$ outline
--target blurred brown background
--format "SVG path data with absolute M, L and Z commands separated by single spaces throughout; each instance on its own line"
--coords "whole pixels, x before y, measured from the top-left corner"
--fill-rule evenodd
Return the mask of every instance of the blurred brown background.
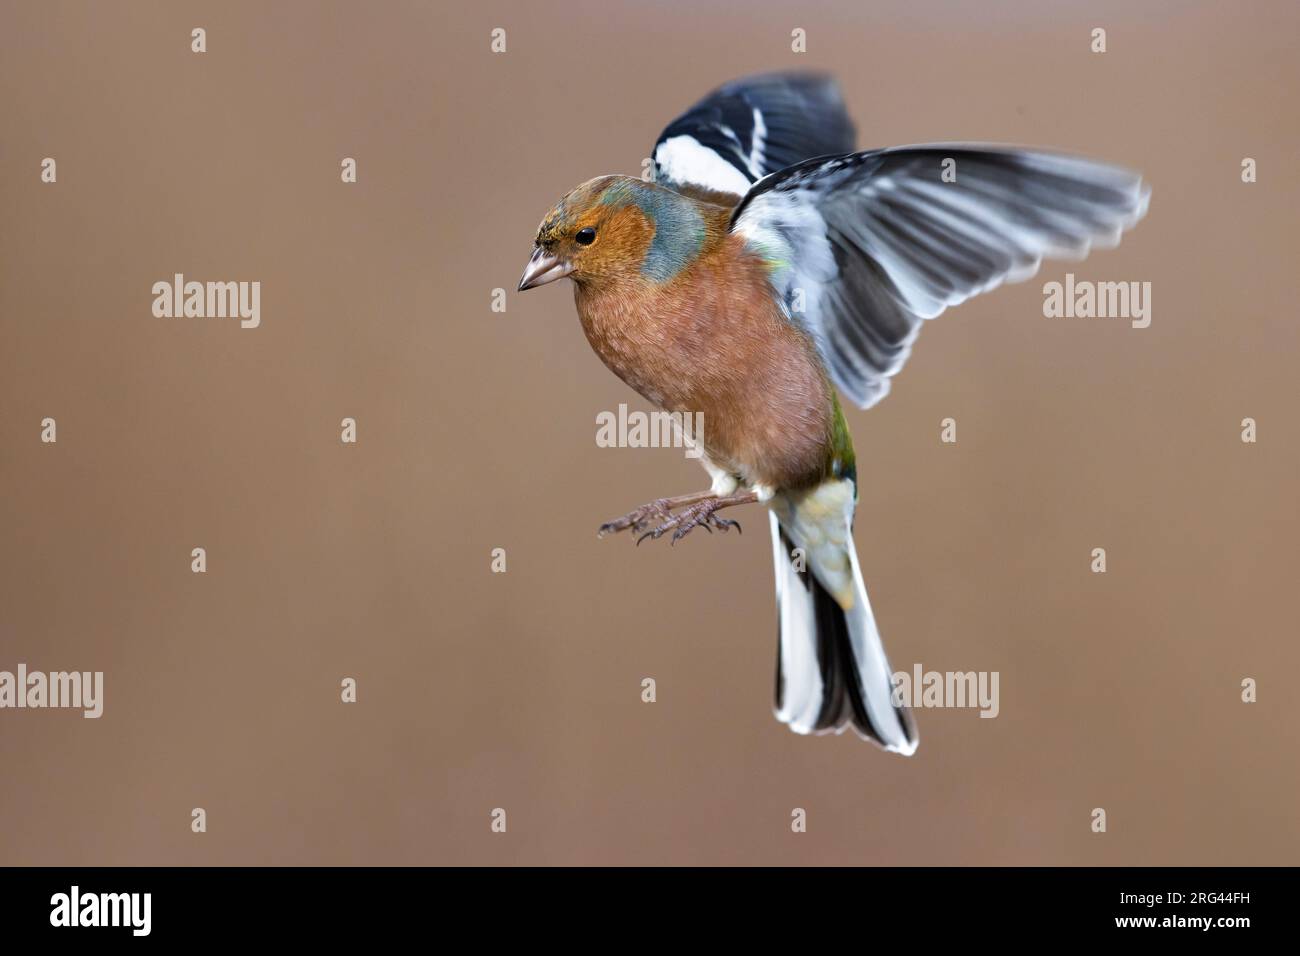
M 995 4 L 703 4 L 9 3 L 0 8 L 0 668 L 105 670 L 105 715 L 97 722 L 68 711 L 0 711 L 0 862 L 12 864 L 1064 864 L 1291 864 L 1297 862 L 1297 473 L 1295 269 L 1297 9 L 1293 3 Z M 1001 716 L 923 710 L 919 755 L 897 759 L 853 738 L 798 738 L 771 717 L 775 619 L 765 515 L 747 508 L 744 537 L 698 534 L 671 548 L 595 538 L 598 523 L 650 498 L 700 488 L 706 476 L 677 451 L 596 448 L 595 413 L 642 401 L 601 366 L 581 336 L 568 287 L 513 293 L 539 218 L 562 192 L 597 173 L 638 171 L 661 127 L 711 87 L 748 72 L 782 67 L 834 71 L 867 146 L 968 138 L 1064 148 L 1142 169 L 1155 187 L 1150 215 L 1121 247 L 970 302 L 927 327 L 888 400 L 851 416 L 863 480 L 856 539 L 894 667 L 1001 672 Z M 1042 284 L 1070 271 L 1081 279 L 1152 281 L 1153 324 L 1042 318 Z M 193 279 L 261 281 L 263 322 L 153 318 L 151 284 L 178 271 Z M 358 419 L 359 444 L 339 443 L 342 417 Z M 957 418 L 959 444 L 939 443 L 939 421 Z M 1092 27 L 1108 29 L 1108 53 L 1088 52 Z M 339 702 L 342 677 L 358 679 L 359 703 Z M 1107 548 L 1109 573 L 1089 573 L 1092 548 Z M 1091 808 L 1107 808 L 1109 833 L 1090 833 Z M 43 417 L 58 419 L 57 445 L 38 441 Z M 207 809 L 208 833 L 190 833 L 190 808 Z M 1259 703 L 1239 702 L 1245 676 L 1259 680 Z M 1259 183 L 1239 181 L 1244 156 L 1258 159 Z M 790 833 L 791 808 L 808 810 L 808 833 Z M 1239 441 L 1244 416 L 1259 421 L 1258 444 Z M 345 156 L 358 159 L 359 183 L 339 182 Z M 489 573 L 492 548 L 507 549 L 508 573 Z M 190 573 L 193 547 L 208 549 L 208 573 Z M 494 807 L 508 810 L 509 833 L 489 832 Z M 208 53 L 189 52 L 194 26 L 207 28 Z M 641 678 L 657 679 L 658 703 L 640 702 Z M 38 179 L 45 156 L 58 160 L 57 185 Z M 789 52 L 794 27 L 808 31 L 807 55 Z M 492 28 L 507 29 L 507 53 L 489 52 Z M 509 290 L 506 314 L 489 309 L 496 287 Z

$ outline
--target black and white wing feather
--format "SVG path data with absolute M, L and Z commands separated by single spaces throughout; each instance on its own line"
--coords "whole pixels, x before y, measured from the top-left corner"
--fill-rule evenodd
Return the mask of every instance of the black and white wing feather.
M 812 157 L 844 153 L 854 148 L 855 132 L 834 79 L 818 74 L 769 74 L 742 79 L 717 89 L 671 123 L 660 136 L 653 151 L 656 181 L 676 189 L 692 188 L 742 197 L 758 179 Z
M 887 395 L 890 377 L 902 367 L 923 321 L 999 284 L 1030 278 L 1045 258 L 1080 259 L 1092 249 L 1110 247 L 1146 213 L 1150 191 L 1139 175 L 1117 167 L 1060 154 L 995 147 L 938 144 L 877 150 L 805 161 L 767 177 L 750 189 L 732 216 L 731 228 L 771 264 L 774 285 L 791 316 L 809 330 L 836 384 L 860 407 L 869 407 Z M 951 160 L 956 181 L 944 181 L 945 160 Z

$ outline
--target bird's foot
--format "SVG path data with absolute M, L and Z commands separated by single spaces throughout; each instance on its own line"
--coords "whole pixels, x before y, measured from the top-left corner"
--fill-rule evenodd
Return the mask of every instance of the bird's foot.
M 638 545 L 647 538 L 658 539 L 669 531 L 673 531 L 670 543 L 674 544 L 698 526 L 711 533 L 715 529 L 724 533 L 733 527 L 741 534 L 741 525 L 736 521 L 720 517 L 715 513 L 721 509 L 735 503 L 722 498 L 710 498 L 688 507 L 679 513 L 668 517 L 662 524 L 640 535 L 637 540 Z
M 656 499 L 635 509 L 624 516 L 602 524 L 598 530 L 598 537 L 602 538 L 608 534 L 629 530 L 634 534 L 639 534 L 655 521 L 666 521 L 672 519 L 674 510 L 713 497 L 711 492 L 703 492 L 694 494 Z

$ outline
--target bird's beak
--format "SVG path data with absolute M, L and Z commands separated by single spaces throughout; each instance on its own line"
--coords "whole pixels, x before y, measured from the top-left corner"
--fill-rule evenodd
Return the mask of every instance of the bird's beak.
M 522 291 L 546 284 L 564 277 L 572 271 L 573 267 L 572 263 L 560 260 L 557 256 L 547 253 L 540 245 L 534 251 L 519 283 L 518 290 Z

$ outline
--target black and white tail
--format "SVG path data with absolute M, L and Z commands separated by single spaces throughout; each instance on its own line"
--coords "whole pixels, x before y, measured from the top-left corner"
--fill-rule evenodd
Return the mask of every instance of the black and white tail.
M 916 750 L 918 738 L 914 720 L 906 706 L 893 706 L 890 668 L 870 606 L 850 536 L 845 544 L 808 538 L 805 518 L 788 519 L 789 534 L 775 512 L 771 515 L 779 624 L 776 700 L 776 716 L 799 734 L 841 733 L 849 725 L 861 736 L 891 751 L 910 756 Z M 827 546 L 840 549 L 848 564 L 837 568 L 833 553 L 827 563 Z M 838 599 L 819 577 L 819 565 L 830 563 L 824 575 L 841 594 Z M 798 558 L 792 556 L 798 546 L 807 570 L 797 570 Z M 797 543 L 802 538 L 810 547 Z

